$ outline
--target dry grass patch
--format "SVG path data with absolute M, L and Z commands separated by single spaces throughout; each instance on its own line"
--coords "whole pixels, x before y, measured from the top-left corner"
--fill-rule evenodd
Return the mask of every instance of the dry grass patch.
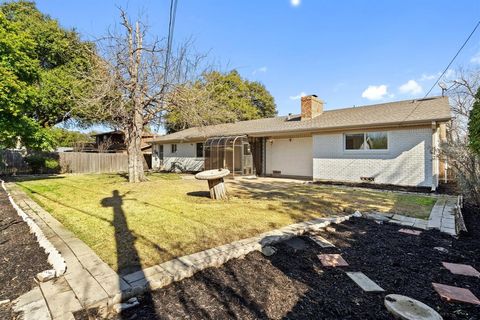
M 139 184 L 130 184 L 121 175 L 70 175 L 21 181 L 17 182 L 25 191 L 64 225 L 86 243 L 106 262 L 116 270 L 127 271 L 138 261 L 144 268 L 173 258 L 217 246 L 290 224 L 329 215 L 343 214 L 353 209 L 368 211 L 400 212 L 415 215 L 429 214 L 435 200 L 430 197 L 299 184 L 278 182 L 261 184 L 257 180 L 229 183 L 228 187 L 231 197 L 229 201 L 213 201 L 208 198 L 207 182 L 183 179 L 177 174 L 154 174 L 149 176 L 150 181 Z

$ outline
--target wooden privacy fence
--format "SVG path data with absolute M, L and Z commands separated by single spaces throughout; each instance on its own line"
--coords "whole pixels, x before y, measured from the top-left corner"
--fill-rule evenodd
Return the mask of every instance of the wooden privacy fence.
M 13 150 L 0 150 L 0 174 L 9 174 L 24 173 L 28 173 L 30 170 L 27 163 L 24 160 L 24 155 L 21 151 Z
M 93 153 L 71 152 L 58 152 L 60 169 L 62 173 L 107 173 L 124 172 L 128 171 L 128 154 L 112 153 Z

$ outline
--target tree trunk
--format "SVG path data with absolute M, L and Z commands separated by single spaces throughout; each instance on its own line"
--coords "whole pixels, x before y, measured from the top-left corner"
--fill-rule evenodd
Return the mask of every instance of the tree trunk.
M 208 184 L 210 192 L 211 199 L 218 200 L 226 200 L 229 198 L 228 197 L 223 178 L 217 178 L 219 179 L 214 179 L 208 180 Z
M 141 144 L 142 130 L 127 130 L 126 137 L 127 148 L 128 158 L 128 176 L 129 182 L 134 183 L 145 181 L 145 178 L 143 164 L 143 154 L 141 148 Z

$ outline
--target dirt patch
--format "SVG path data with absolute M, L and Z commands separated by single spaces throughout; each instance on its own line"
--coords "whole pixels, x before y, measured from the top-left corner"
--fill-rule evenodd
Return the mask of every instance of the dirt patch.
M 393 225 L 382 225 L 362 219 L 356 219 L 334 226 L 335 231 L 321 233 L 338 248 L 321 248 L 307 237 L 300 237 L 308 244 L 304 250 L 296 250 L 284 243 L 275 245 L 279 252 L 268 258 L 257 252 L 251 253 L 243 259 L 231 260 L 220 268 L 211 268 L 198 273 L 193 277 L 174 284 L 153 293 L 152 300 L 135 309 L 129 310 L 115 319 L 175 319 L 179 318 L 200 319 L 210 318 L 219 319 L 392 319 L 382 303 L 385 295 L 393 293 L 406 295 L 423 302 L 435 309 L 446 319 L 480 319 L 480 306 L 457 303 L 449 303 L 442 301 L 433 289 L 431 282 L 435 282 L 468 288 L 480 298 L 480 279 L 452 274 L 441 265 L 442 261 L 470 264 L 480 271 L 480 223 L 478 214 L 473 214 L 475 208 L 466 208 L 466 221 L 471 233 L 462 236 L 459 240 L 435 231 L 422 232 L 419 237 L 398 232 L 401 227 Z M 344 271 L 361 271 L 383 288 L 385 293 L 365 293 L 346 275 Z M 322 267 L 317 257 L 319 253 L 340 253 L 350 266 L 335 269 Z M 449 253 L 438 252 L 434 247 L 445 247 Z
M 0 189 L 0 276 L 0 300 L 10 299 L 12 301 L 21 295 L 32 289 L 36 284 L 34 278 L 37 273 L 52 268 L 47 262 L 47 256 L 39 246 L 34 235 L 30 234 L 30 230 L 28 226 L 17 213 L 11 205 L 4 190 Z M 13 318 L 11 304 L 7 304 L 0 306 L 0 319 L 9 319 Z

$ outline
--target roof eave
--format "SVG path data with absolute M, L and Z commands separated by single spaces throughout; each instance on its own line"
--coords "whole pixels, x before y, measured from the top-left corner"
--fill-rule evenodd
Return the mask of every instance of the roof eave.
M 303 133 L 316 133 L 363 129 L 372 129 L 381 127 L 384 128 L 395 128 L 422 125 L 430 126 L 433 121 L 438 122 L 447 122 L 451 120 L 451 116 L 448 117 L 431 119 L 408 121 L 381 123 L 365 125 L 342 126 L 325 128 L 300 128 L 287 130 L 273 131 L 261 131 L 244 133 L 249 136 L 258 137 L 276 135 L 283 135 Z M 149 141 L 150 144 L 169 143 L 175 143 L 194 142 L 201 141 L 209 137 L 207 134 L 203 137 L 188 138 L 166 139 L 158 139 Z

